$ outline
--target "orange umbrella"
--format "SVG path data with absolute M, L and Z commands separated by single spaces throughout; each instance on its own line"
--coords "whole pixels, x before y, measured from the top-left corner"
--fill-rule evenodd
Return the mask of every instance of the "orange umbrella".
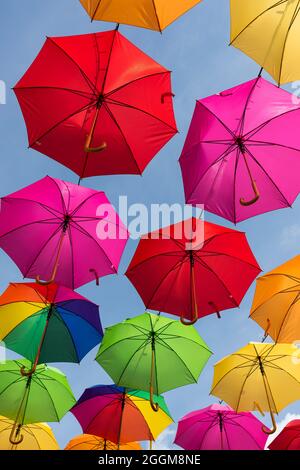
M 115 444 L 110 441 L 100 437 L 94 435 L 86 434 L 82 434 L 72 439 L 66 446 L 65 450 L 83 450 L 87 451 L 89 450 L 94 451 L 103 450 L 126 450 L 130 451 L 135 450 L 141 450 L 141 446 L 138 442 L 134 442 L 120 445 L 119 449 L 117 444 Z

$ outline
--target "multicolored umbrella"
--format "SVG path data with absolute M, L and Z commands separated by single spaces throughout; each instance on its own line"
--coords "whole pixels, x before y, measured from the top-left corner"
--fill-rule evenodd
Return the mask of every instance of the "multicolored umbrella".
M 180 161 L 185 190 L 186 202 L 193 205 L 203 204 L 206 210 L 236 223 L 263 213 L 291 206 L 300 192 L 300 185 L 298 175 L 300 171 L 300 137 L 298 131 L 298 122 L 300 115 L 300 105 L 289 92 L 281 89 L 259 77 L 218 94 L 197 101 L 194 114 L 181 156 Z
M 80 0 L 81 4 L 86 10 L 92 21 L 97 20 L 120 23 L 132 25 L 149 29 L 161 32 L 179 17 L 200 2 L 201 0 L 175 0 L 102 0 Z
M 146 313 L 113 326 L 106 329 L 102 344 L 97 355 L 96 360 L 111 377 L 118 386 L 136 388 L 150 392 L 150 402 L 154 412 L 159 409 L 160 403 L 155 401 L 154 393 L 158 395 L 169 390 L 192 383 L 197 383 L 199 376 L 212 353 L 195 328 L 183 326 L 180 322 L 146 312 Z
M 258 323 L 265 330 L 265 337 L 269 336 L 279 343 L 292 343 L 299 340 L 300 336 L 300 307 L 299 303 L 300 297 L 300 254 L 275 269 L 257 279 L 256 289 L 250 315 L 250 318 Z
M 270 445 L 268 446 L 270 450 L 300 450 L 300 421 L 299 419 L 293 420 L 288 423 L 276 438 L 272 441 Z
M 123 444 L 119 446 L 110 441 L 94 435 L 85 434 L 78 436 L 71 440 L 66 447 L 65 450 L 86 451 L 96 451 L 103 450 L 107 451 L 122 450 L 126 450 L 130 451 L 137 450 L 141 450 L 141 445 L 137 442 Z
M 0 363 L 0 414 L 15 421 L 11 430 L 10 439 L 11 444 L 16 445 L 22 442 L 24 438 L 21 432 L 23 425 L 45 421 L 51 422 L 56 421 L 60 421 L 62 418 L 76 402 L 66 378 L 64 374 L 57 369 L 48 366 L 44 364 L 38 365 L 34 373 L 27 377 L 23 376 L 20 372 L 21 368 L 27 370 L 31 368 L 31 363 L 26 360 L 16 360 Z
M 148 393 L 137 390 L 132 390 L 118 387 L 114 385 L 99 385 L 86 389 L 85 391 L 71 411 L 76 417 L 85 433 L 99 436 L 116 444 L 120 449 L 120 445 L 126 444 L 134 441 L 155 440 L 159 434 L 173 422 L 163 397 L 155 396 L 155 400 L 159 403 L 160 408 L 158 413 L 154 413 L 150 405 Z
M 155 155 L 177 132 L 172 103 L 171 75 L 169 71 L 149 57 L 116 30 L 101 33 L 67 37 L 47 38 L 44 46 L 33 63 L 14 89 L 23 113 L 28 132 L 29 146 L 67 166 L 82 178 L 96 175 L 119 174 L 141 174 Z
M 236 352 L 224 358 L 215 365 L 214 376 L 211 393 L 228 403 L 236 412 L 257 410 L 261 412 L 268 411 L 271 417 L 273 426 L 271 430 L 263 426 L 263 431 L 268 434 L 274 433 L 277 427 L 274 415 L 291 403 L 300 399 L 300 384 L 299 349 L 293 344 L 274 344 L 250 343 Z
M 22 355 L 34 364 L 30 372 L 33 373 L 38 363 L 48 362 L 72 362 L 79 363 L 86 354 L 101 341 L 103 333 L 100 321 L 98 306 L 83 297 L 74 291 L 54 283 L 50 285 L 44 286 L 34 283 L 11 283 L 4 293 L 0 297 L 0 341 L 4 342 L 6 347 Z
M 264 450 L 267 439 L 267 435 L 262 430 L 262 424 L 252 413 L 236 413 L 228 406 L 215 404 L 200 410 L 192 412 L 182 418 L 179 422 L 176 436 L 174 443 L 186 450 Z
M 124 249 L 128 238 L 128 232 L 106 197 L 105 193 L 86 188 L 47 176 L 41 180 L 8 196 L 1 199 L 0 225 L 0 247 L 14 260 L 25 278 L 36 278 L 39 283 L 42 278 L 47 283 L 55 281 L 72 289 L 103 276 L 116 273 Z
M 222 310 L 238 307 L 252 282 L 260 272 L 260 268 L 248 244 L 245 234 L 234 230 L 197 219 L 190 219 L 162 229 L 142 237 L 135 254 L 127 270 L 126 275 L 135 287 L 143 300 L 146 308 L 165 312 L 180 316 L 183 324 L 194 324 L 198 318 L 217 312 L 219 317 Z
M 22 433 L 23 437 L 22 441 L 16 444 L 12 444 L 10 440 L 11 433 L 14 426 L 14 422 L 4 417 L 0 416 L 0 450 L 27 450 L 59 450 L 59 446 L 51 429 L 47 424 L 43 423 L 30 424 L 22 426 Z
M 239 0 L 230 0 L 231 10 L 231 44 L 245 53 L 259 64 L 274 78 L 279 85 L 282 84 L 295 81 L 300 79 L 300 68 L 298 58 L 300 51 L 300 40 L 299 28 L 300 24 L 299 5 L 298 0 L 252 0 L 247 2 Z

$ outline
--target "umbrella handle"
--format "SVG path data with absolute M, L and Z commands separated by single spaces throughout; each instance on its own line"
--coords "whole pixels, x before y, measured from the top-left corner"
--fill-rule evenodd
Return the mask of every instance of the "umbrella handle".
M 66 227 L 63 227 L 63 229 L 61 233 L 58 245 L 58 247 L 55 262 L 53 268 L 50 279 L 47 281 L 42 281 L 39 275 L 36 276 L 36 282 L 40 285 L 47 285 L 45 286 L 52 284 L 55 280 L 59 263 L 62 247 L 66 232 L 68 226 L 66 224 Z
M 102 101 L 100 101 L 97 105 L 95 114 L 91 128 L 89 133 L 86 138 L 84 149 L 85 153 L 93 153 L 100 152 L 106 149 L 107 147 L 107 143 L 103 142 L 100 146 L 96 147 L 91 146 L 95 131 L 96 126 L 98 119 Z
M 195 312 L 192 320 L 187 320 L 186 318 L 182 316 L 180 317 L 180 321 L 183 325 L 188 326 L 194 325 L 198 320 L 198 316 L 196 312 Z
M 158 412 L 159 410 L 159 404 L 154 402 L 153 382 L 155 365 L 155 350 L 154 341 L 152 344 L 152 354 L 151 363 L 150 382 L 150 403 L 151 407 L 154 412 Z
M 33 367 L 27 371 L 26 372 L 25 366 L 22 366 L 20 370 L 21 375 L 24 377 L 29 377 L 33 375 L 35 373 L 37 365 L 38 364 L 34 363 Z
M 96 285 L 99 286 L 99 277 L 97 271 L 93 268 L 92 268 L 88 271 L 94 274 L 95 276 Z
M 243 198 L 240 199 L 240 204 L 243 206 L 249 206 L 254 204 L 259 200 L 260 196 L 260 194 L 256 183 L 253 179 L 252 181 L 252 186 L 254 194 L 254 197 L 250 200 L 248 200 L 248 201 Z
M 151 407 L 154 412 L 158 412 L 159 410 L 159 404 L 154 402 L 153 390 L 153 386 L 151 384 L 150 389 L 150 403 Z
M 40 276 L 38 274 L 35 279 L 37 284 L 45 286 L 52 284 L 55 280 L 55 276 L 56 272 L 54 275 L 52 275 L 50 280 L 46 281 L 41 280 Z
M 273 411 L 272 411 L 270 407 L 270 414 L 272 422 L 272 427 L 273 428 L 269 429 L 264 425 L 262 426 L 262 430 L 265 434 L 270 435 L 275 433 L 277 429 L 277 426 Z
M 23 441 L 24 437 L 21 433 L 19 436 L 18 438 L 19 429 L 16 429 L 20 426 L 18 425 L 17 427 L 17 423 L 14 423 L 14 424 L 11 431 L 9 438 L 10 443 L 13 445 L 18 445 Z
M 194 260 L 192 250 L 190 253 L 190 266 L 191 288 L 191 303 L 193 307 L 192 317 L 191 320 L 186 319 L 183 315 L 180 317 L 180 321 L 182 325 L 189 326 L 194 325 L 198 320 L 198 308 L 196 298 L 195 274 L 194 269 Z
M 103 142 L 100 146 L 96 147 L 90 147 L 90 142 L 89 137 L 88 135 L 87 140 L 84 149 L 85 152 L 88 153 L 95 153 L 100 152 L 106 149 L 107 147 L 107 143 L 105 142 Z
M 165 99 L 166 97 L 170 97 L 174 98 L 175 96 L 175 94 L 171 92 L 166 92 L 162 94 L 161 97 L 161 103 L 163 104 L 165 103 Z

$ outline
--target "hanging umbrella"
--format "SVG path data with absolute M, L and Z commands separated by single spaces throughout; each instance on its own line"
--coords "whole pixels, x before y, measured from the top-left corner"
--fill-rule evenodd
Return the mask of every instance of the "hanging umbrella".
M 88 451 L 95 451 L 104 450 L 108 451 L 119 450 L 126 450 L 130 451 L 137 450 L 141 450 L 140 444 L 136 442 L 124 444 L 119 446 L 110 441 L 97 436 L 86 434 L 78 436 L 71 440 L 66 447 L 65 450 L 70 450 L 81 451 L 79 450 Z
M 15 360 L 0 363 L 0 414 L 15 421 L 11 430 L 10 439 L 11 444 L 16 445 L 22 442 L 24 438 L 22 431 L 23 425 L 45 421 L 51 422 L 56 421 L 60 421 L 63 417 L 76 402 L 66 378 L 64 374 L 57 369 L 48 366 L 44 364 L 38 365 L 34 373 L 26 377 L 19 372 L 23 369 L 27 370 L 31 368 L 31 363 L 26 360 Z
M 270 450 L 300 450 L 300 420 L 292 420 L 287 424 L 277 437 L 273 440 L 269 446 L 268 446 Z
M 116 444 L 119 449 L 121 445 L 140 440 L 155 440 L 158 435 L 173 422 L 163 397 L 155 396 L 155 400 L 159 403 L 160 408 L 158 413 L 154 413 L 150 405 L 148 393 L 137 390 L 131 390 L 118 387 L 114 385 L 99 385 L 86 389 L 85 391 L 71 411 L 75 416 L 79 422 L 84 432 L 101 437 Z
M 299 61 L 294 59 L 300 55 L 300 24 L 299 5 L 298 0 L 252 0 L 247 2 L 239 0 L 230 0 L 231 8 L 231 44 L 245 53 L 254 60 L 270 74 L 279 85 L 300 79 L 300 70 Z
M 276 424 L 274 414 L 279 412 L 289 404 L 300 399 L 300 383 L 299 350 L 296 346 L 289 344 L 274 344 L 250 343 L 233 354 L 224 358 L 215 365 L 213 384 L 211 393 L 228 403 L 236 412 L 257 410 L 261 412 L 268 411 L 271 417 L 273 426 L 270 431 L 263 425 L 263 431 L 268 434 L 276 432 Z
M 300 186 L 298 175 L 300 171 L 300 138 L 298 130 L 298 123 L 300 115 L 300 105 L 296 103 L 291 94 L 259 77 L 218 94 L 197 101 L 194 114 L 181 156 L 180 161 L 185 190 L 186 202 L 194 205 L 203 204 L 206 210 L 235 223 L 263 213 L 291 206 L 299 194 Z
M 264 450 L 267 438 L 267 435 L 261 430 L 262 424 L 255 416 L 250 413 L 236 413 L 228 406 L 214 404 L 198 411 L 191 412 L 179 421 L 176 437 L 174 443 L 186 450 Z
M 187 384 L 197 383 L 199 376 L 212 353 L 211 352 L 194 327 L 185 327 L 180 322 L 146 312 L 143 314 L 106 329 L 102 344 L 97 355 L 96 360 L 119 386 L 136 388 L 150 392 L 150 402 L 154 411 L 159 410 L 160 403 L 155 401 L 154 392 L 157 396 L 162 393 Z
M 173 109 L 170 72 L 141 51 L 116 30 L 97 34 L 55 38 L 47 38 L 44 46 L 36 59 L 14 89 L 27 126 L 29 146 L 67 166 L 82 178 L 96 175 L 119 174 L 141 174 L 155 155 L 177 132 Z
M 0 341 L 4 342 L 6 347 L 24 356 L 34 364 L 30 372 L 33 373 L 37 364 L 45 362 L 72 362 L 79 363 L 86 354 L 101 341 L 103 334 L 99 314 L 98 307 L 74 291 L 54 283 L 46 286 L 35 283 L 11 283 L 4 293 L 0 297 Z
M 300 307 L 299 303 L 300 297 L 300 257 L 299 255 L 257 279 L 256 289 L 250 315 L 250 318 L 257 322 L 265 331 L 265 337 L 270 336 L 277 342 L 282 343 L 292 343 L 299 340 L 300 336 Z
M 51 429 L 47 424 L 43 423 L 30 424 L 22 426 L 22 430 L 23 440 L 19 443 L 14 445 L 10 441 L 10 436 L 15 422 L 4 417 L 0 416 L 0 450 L 45 450 L 59 450 L 59 446 Z
M 132 0 L 128 2 L 128 0 L 80 0 L 81 4 L 86 10 L 92 21 L 97 20 L 120 23 L 132 25 L 162 32 L 168 26 L 178 18 L 200 2 L 201 0 L 171 0 Z
M 215 312 L 220 316 L 220 311 L 227 309 L 238 307 L 250 285 L 259 273 L 260 269 L 251 251 L 244 233 L 196 219 L 191 219 L 152 233 L 142 237 L 135 254 L 127 270 L 126 275 L 135 287 L 142 298 L 146 308 L 165 312 L 180 316 L 183 323 L 188 324 L 195 323 L 197 319 Z
M 35 278 L 40 283 L 40 279 L 47 280 L 45 284 L 55 281 L 73 289 L 102 276 L 116 273 L 128 236 L 126 229 L 106 197 L 105 193 L 86 188 L 47 176 L 41 180 L 19 191 L 1 199 L 0 228 L 0 247 L 14 260 L 25 278 Z

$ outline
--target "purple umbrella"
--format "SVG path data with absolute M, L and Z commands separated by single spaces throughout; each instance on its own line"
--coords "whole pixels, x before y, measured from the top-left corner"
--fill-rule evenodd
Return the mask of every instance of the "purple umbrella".
M 262 423 L 252 414 L 247 412 L 237 413 L 228 406 L 215 404 L 201 410 L 190 413 L 179 421 L 176 437 L 174 443 L 186 450 L 264 450 L 265 445 L 268 437 L 262 430 Z
M 298 101 L 294 96 L 259 77 L 250 81 L 216 95 L 197 101 L 194 114 L 180 160 L 185 189 L 186 202 L 193 205 L 204 204 L 206 210 L 225 218 L 235 223 L 266 212 L 286 207 L 290 207 L 300 192 L 300 135 L 299 130 L 300 108 Z
M 25 278 L 37 278 L 37 282 L 48 284 L 55 281 L 73 289 L 93 280 L 103 276 L 116 273 L 124 249 L 128 238 L 128 232 L 108 200 L 104 192 L 100 192 L 56 179 L 47 176 L 43 179 L 19 191 L 1 199 L 0 226 L 0 246 L 13 260 L 17 265 Z

